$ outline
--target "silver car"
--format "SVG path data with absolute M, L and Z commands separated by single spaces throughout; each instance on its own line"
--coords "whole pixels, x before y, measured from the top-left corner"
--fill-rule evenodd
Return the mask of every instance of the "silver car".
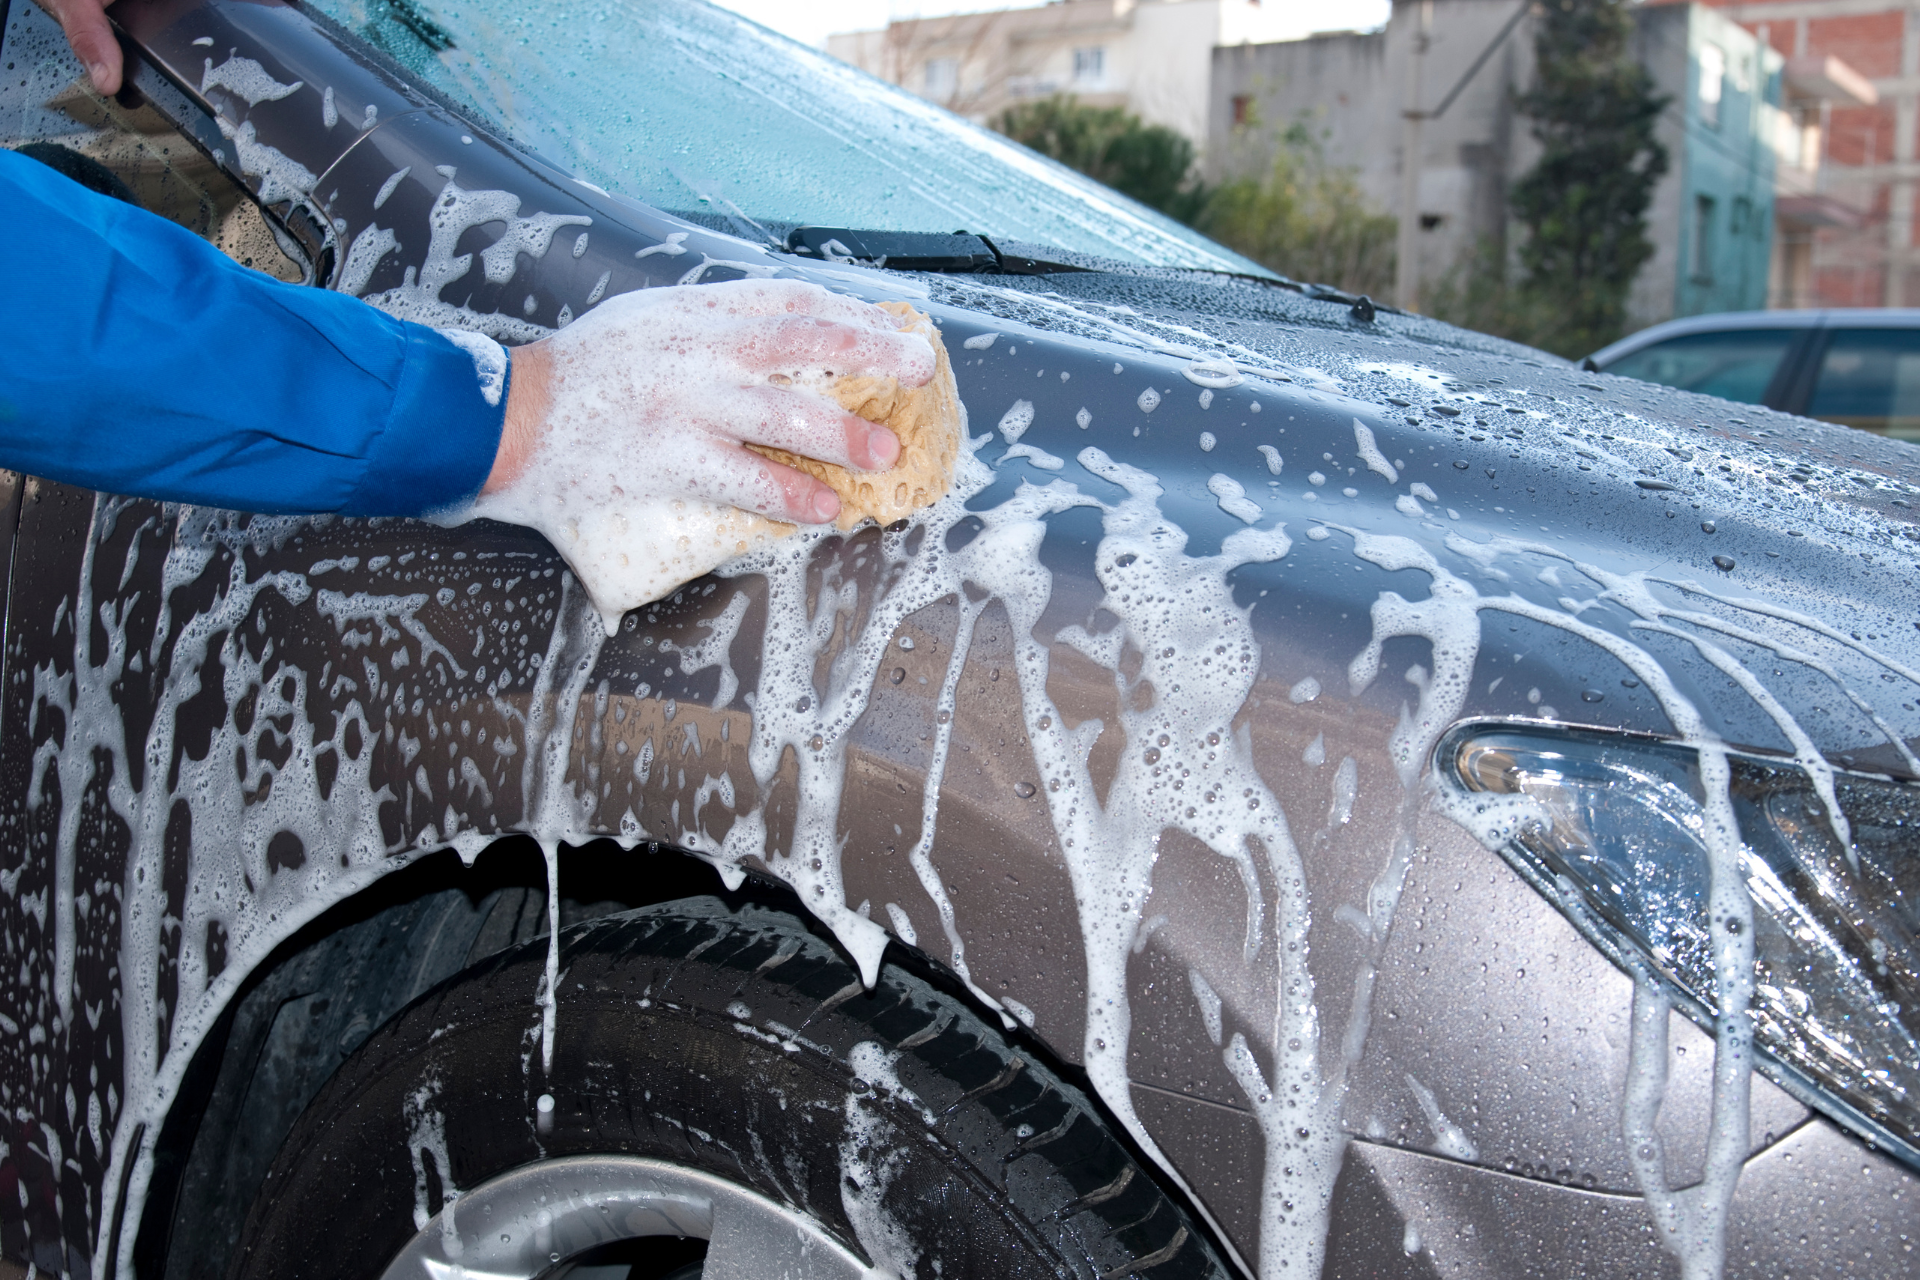
M 956 489 L 911 521 L 776 542 L 605 628 L 551 546 L 524 528 L 196 511 L 8 476 L 0 734 L 0 1274 L 248 1278 L 1193 1277 L 1908 1276 L 1920 1236 L 1919 452 L 1898 441 L 1609 374 L 1279 277 L 1004 140 L 693 0 L 527 5 L 504 0 L 124 1 L 112 11 L 135 62 L 128 92 L 98 99 L 37 6 L 13 4 L 0 45 L 0 123 L 11 146 L 189 227 L 257 267 L 421 319 L 529 341 L 629 289 L 779 275 L 921 308 L 940 324 L 969 420 Z

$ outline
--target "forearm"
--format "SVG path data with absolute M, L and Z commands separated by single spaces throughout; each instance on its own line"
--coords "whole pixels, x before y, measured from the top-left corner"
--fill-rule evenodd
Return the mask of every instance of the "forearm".
M 110 492 L 257 511 L 408 515 L 444 509 L 477 494 L 495 462 L 506 404 L 486 402 L 470 355 L 438 333 L 394 319 L 346 296 L 277 282 L 239 266 L 185 230 L 126 205 L 91 194 L 26 158 L 0 152 L 0 228 L 10 247 L 0 266 L 8 306 L 0 317 L 0 464 Z

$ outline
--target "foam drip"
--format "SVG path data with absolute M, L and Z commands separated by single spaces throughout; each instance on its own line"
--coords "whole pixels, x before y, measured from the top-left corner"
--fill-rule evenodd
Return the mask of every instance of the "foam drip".
M 1681 1263 L 1686 1280 L 1713 1280 L 1724 1266 L 1726 1225 L 1737 1180 L 1749 1146 L 1749 1101 L 1752 1069 L 1753 911 L 1741 870 L 1741 844 L 1729 789 L 1731 773 L 1724 746 L 1653 655 L 1627 639 L 1516 595 L 1482 597 L 1436 562 L 1429 551 L 1407 539 L 1375 537 L 1347 529 L 1355 538 L 1355 554 L 1389 570 L 1419 568 L 1433 578 L 1430 601 L 1412 605 L 1393 592 L 1382 592 L 1374 607 L 1374 636 L 1349 672 L 1357 691 L 1377 674 L 1381 644 L 1393 635 L 1432 633 L 1437 673 L 1423 693 L 1421 712 L 1395 732 L 1392 747 L 1397 767 L 1418 772 L 1445 722 L 1427 715 L 1427 696 L 1444 684 L 1458 691 L 1453 701 L 1455 716 L 1472 668 L 1461 645 L 1481 610 L 1503 611 L 1578 636 L 1617 658 L 1653 693 L 1681 740 L 1697 752 L 1705 798 L 1702 836 L 1709 862 L 1709 910 L 1717 989 L 1716 1059 L 1705 1174 L 1702 1183 L 1679 1199 L 1667 1187 L 1663 1170 L 1654 1159 L 1629 1152 L 1636 1179 L 1661 1230 L 1661 1242 Z M 1526 805 L 1491 806 L 1436 789 L 1440 802 L 1463 826 L 1488 840 L 1490 818 L 1504 817 L 1497 829 L 1525 819 Z M 1478 545 L 1451 535 L 1448 548 L 1484 565 L 1509 552 L 1539 554 L 1574 563 L 1553 547 L 1502 540 Z M 1608 586 L 1609 597 L 1651 611 L 1657 607 L 1635 578 L 1608 574 L 1594 566 L 1574 564 L 1582 573 Z M 1627 1093 L 1628 1126 L 1648 1107 L 1643 1094 L 1664 1084 L 1664 1071 L 1656 1081 L 1647 1074 Z M 1731 657 L 1695 637 L 1686 636 L 1707 655 L 1732 663 Z M 1443 639 L 1455 653 L 1450 663 L 1440 661 Z
M 72 645 L 32 669 L 32 718 L 40 736 L 27 802 L 54 837 L 48 1020 L 55 1036 L 68 1035 L 81 1012 L 75 987 L 78 948 L 102 945 L 89 919 L 107 894 L 78 892 L 78 856 L 102 806 L 126 828 L 117 938 L 121 1072 L 71 1104 L 83 1112 L 104 1168 L 99 1203 L 86 1208 L 95 1239 L 91 1272 L 131 1271 L 134 1232 L 120 1232 L 116 1257 L 105 1224 L 138 1220 L 161 1127 L 203 1036 L 269 951 L 304 924 L 421 853 L 451 843 L 469 857 L 491 838 L 465 829 L 451 802 L 439 826 L 423 810 L 437 792 L 419 765 L 400 793 L 372 781 L 376 757 L 411 766 L 422 744 L 393 721 L 426 684 L 479 679 L 422 617 L 428 593 L 315 590 L 304 573 L 250 568 L 314 522 L 150 506 L 98 496 L 71 603 Z M 560 840 L 590 837 L 584 798 L 566 783 L 574 724 L 604 635 L 578 586 L 562 581 L 552 636 L 526 713 L 496 697 L 503 719 L 524 721 L 525 744 L 501 742 L 500 767 L 519 752 L 525 825 L 553 858 Z M 278 652 L 262 612 L 290 607 L 339 632 L 342 661 L 317 674 Z M 401 803 L 413 836 L 399 848 L 389 844 L 380 809 Z M 542 1045 L 550 1054 L 556 955 L 550 951 L 542 1005 Z M 185 884 L 167 887 L 169 847 L 192 842 Z M 460 775 L 491 804 L 494 788 L 468 755 L 459 756 Z M 247 714 L 188 715 L 189 704 L 209 700 Z M 139 562 L 161 557 L 140 579 L 153 594 L 130 590 Z M 314 574 L 356 567 L 351 560 L 314 563 Z M 207 743 L 183 746 L 183 716 Z M 124 546 L 122 565 L 100 563 L 109 546 Z M 111 598 L 96 599 L 95 583 L 120 582 Z M 151 707 L 150 719 L 134 720 L 132 706 Z M 559 899 L 549 881 L 550 925 Z M 98 1028 L 98 1005 L 84 1014 Z

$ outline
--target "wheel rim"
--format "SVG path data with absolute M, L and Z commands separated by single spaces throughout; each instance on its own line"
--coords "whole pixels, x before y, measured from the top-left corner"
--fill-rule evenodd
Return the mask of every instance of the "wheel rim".
M 577 1156 L 544 1161 L 503 1174 L 459 1196 L 420 1230 L 386 1269 L 381 1280 L 533 1280 L 563 1261 L 601 1245 L 636 1238 L 667 1235 L 700 1238 L 710 1242 L 702 1280 L 861 1280 L 868 1268 L 810 1217 L 733 1183 L 661 1161 L 623 1156 Z

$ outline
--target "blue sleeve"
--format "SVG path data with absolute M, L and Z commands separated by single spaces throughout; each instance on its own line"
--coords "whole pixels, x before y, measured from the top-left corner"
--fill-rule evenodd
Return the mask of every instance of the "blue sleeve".
M 257 512 L 415 515 L 448 508 L 477 494 L 497 451 L 506 405 L 486 402 L 471 355 L 432 329 L 397 320 L 347 295 L 280 282 L 235 263 L 209 244 L 165 219 L 86 189 L 30 158 L 0 149 L 0 466 L 108 492 Z

